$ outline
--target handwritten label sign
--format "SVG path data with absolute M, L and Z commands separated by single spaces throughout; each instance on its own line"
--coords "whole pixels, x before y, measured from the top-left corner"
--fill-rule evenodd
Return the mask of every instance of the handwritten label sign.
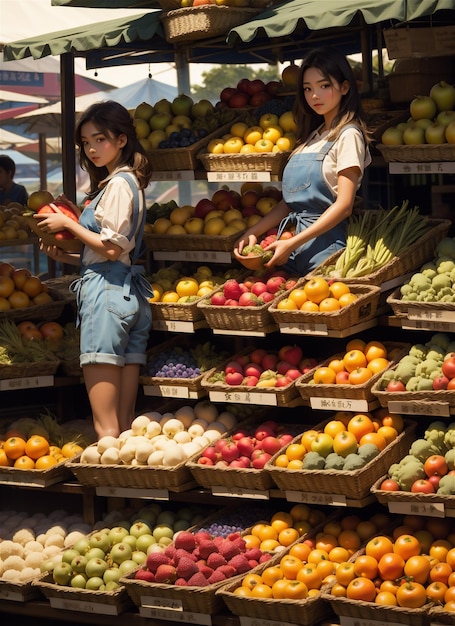
M 34 376 L 30 377 L 8 379 L 0 380 L 0 390 L 5 391 L 34 388 L 43 387 L 50 387 L 54 385 L 54 376 Z
M 346 496 L 338 494 L 313 493 L 300 491 L 292 491 L 286 491 L 285 494 L 287 501 L 292 502 L 305 503 L 309 504 L 324 505 L 347 506 Z
M 338 398 L 316 397 L 310 397 L 310 405 L 312 409 L 327 410 L 363 412 L 370 410 L 367 400 L 358 399 Z
M 398 413 L 410 415 L 421 415 L 450 417 L 450 406 L 448 402 L 434 401 L 429 400 L 421 401 L 391 401 L 388 402 L 388 410 L 392 413 Z
M 118 607 L 112 604 L 91 602 L 92 601 L 84 601 L 72 599 L 63 599 L 55 597 L 50 597 L 50 604 L 52 608 L 84 612 L 87 613 L 92 613 L 108 615 L 118 615 Z
M 176 398 L 192 399 L 196 399 L 199 397 L 197 392 L 191 390 L 187 387 L 183 386 L 161 385 L 144 385 L 143 387 L 144 395 L 149 396 L 156 396 Z
M 269 491 L 253 490 L 234 487 L 215 486 L 211 487 L 212 495 L 216 496 L 231 497 L 266 500 L 269 500 L 270 496 Z
M 157 620 L 162 620 L 176 622 L 180 622 L 187 625 L 196 624 L 204 626 L 211 626 L 212 622 L 211 616 L 206 614 L 190 612 L 185 611 L 181 612 L 175 611 L 171 609 L 161 609 L 141 606 L 139 609 L 139 613 L 142 617 L 151 618 Z
M 267 394 L 258 392 L 228 391 L 209 391 L 209 397 L 212 402 L 228 402 L 248 404 L 255 404 L 273 406 L 277 406 L 278 403 L 276 394 Z
M 152 326 L 154 330 L 174 332 L 189 333 L 195 333 L 195 328 L 194 323 L 189 321 L 187 322 L 183 321 L 167 320 L 153 320 Z
M 321 336 L 328 336 L 329 332 L 326 324 L 312 323 L 288 323 L 284 322 L 279 324 L 279 329 L 281 333 L 286 334 L 305 334 Z
M 396 513 L 402 515 L 420 515 L 434 517 L 445 517 L 446 514 L 444 504 L 435 502 L 422 502 L 418 501 L 412 502 L 396 501 L 390 501 L 388 504 L 389 511 L 392 513 Z
M 428 162 L 418 163 L 412 162 L 408 163 L 398 162 L 393 162 L 389 163 L 389 174 L 436 174 L 455 173 L 455 162 L 448 162 Z
M 391 621 L 377 620 L 361 618 L 354 617 L 340 616 L 340 625 L 343 626 L 400 626 L 400 624 L 396 622 Z
M 260 171 L 254 172 L 242 171 L 228 172 L 222 171 L 224 172 L 207 172 L 207 178 L 208 182 L 224 183 L 229 182 L 242 182 L 247 181 L 270 182 L 272 179 L 270 172 Z
M 165 489 L 142 489 L 126 488 L 110 486 L 100 486 L 96 488 L 96 496 L 113 497 L 137 499 L 169 500 L 169 491 Z

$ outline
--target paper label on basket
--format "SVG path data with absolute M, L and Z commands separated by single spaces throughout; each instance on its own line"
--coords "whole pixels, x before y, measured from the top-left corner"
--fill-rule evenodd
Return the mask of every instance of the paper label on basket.
M 3 391 L 13 390 L 34 388 L 43 387 L 52 387 L 54 384 L 54 376 L 48 375 L 50 376 L 37 376 L 21 378 L 5 379 L 0 381 L 0 390 Z
M 402 624 L 395 622 L 387 620 L 388 621 L 378 620 L 372 620 L 361 618 L 344 616 L 340 616 L 340 625 L 343 626 L 402 626 Z
M 411 320 L 438 321 L 447 322 L 451 322 L 455 326 L 454 319 L 454 315 L 453 311 L 445 310 L 441 309 L 433 310 L 422 309 L 414 306 L 408 306 L 408 318 Z
M 156 620 L 165 620 L 175 622 L 180 622 L 187 625 L 194 624 L 205 626 L 212 626 L 212 619 L 210 615 L 200 613 L 188 612 L 177 612 L 171 609 L 158 609 L 140 606 L 139 609 L 139 613 L 141 617 L 152 618 Z
M 13 592 L 11 592 L 6 589 L 0 589 L 0 599 L 2 600 L 6 600 L 20 602 L 26 601 L 23 595 L 19 593 Z
M 250 404 L 255 404 L 277 406 L 277 398 L 276 394 L 269 394 L 257 392 L 221 391 L 209 391 L 209 397 L 212 402 L 228 402 Z
M 403 329 L 416 330 L 422 330 L 447 332 L 451 332 L 455 331 L 454 315 L 453 311 L 427 311 L 429 312 L 423 311 L 417 312 L 413 309 L 408 309 L 408 318 L 401 318 L 401 325 Z
M 434 401 L 429 400 L 423 401 L 399 401 L 389 400 L 387 409 L 392 413 L 398 413 L 412 415 L 424 415 L 433 416 L 450 417 L 450 406 L 448 402 Z
M 442 518 L 446 516 L 446 513 L 444 503 L 432 502 L 410 501 L 407 502 L 403 501 L 390 501 L 388 504 L 389 512 L 404 515 L 419 515 Z
M 165 489 L 146 489 L 124 488 L 109 486 L 95 487 L 97 497 L 98 496 L 105 497 L 117 497 L 137 499 L 169 500 L 169 491 Z
M 209 262 L 225 264 L 230 264 L 232 260 L 230 252 L 216 251 L 190 250 L 184 250 L 180 251 L 176 250 L 172 251 L 167 251 L 154 251 L 153 256 L 154 260 L 173 261 L 183 261 L 205 263 Z
M 338 494 L 315 493 L 287 490 L 285 493 L 286 500 L 289 502 L 294 502 L 321 505 L 326 505 L 347 506 L 346 496 Z
M 298 333 L 314 335 L 326 336 L 329 334 L 328 329 L 326 324 L 312 323 L 283 323 L 285 322 L 279 324 L 279 328 L 281 333 L 293 334 Z
M 193 392 L 187 387 L 182 386 L 160 385 L 144 385 L 143 390 L 145 395 L 177 398 L 194 399 L 198 398 L 197 392 Z
M 54 597 L 50 597 L 50 604 L 52 608 L 77 611 L 89 613 L 92 613 L 108 615 L 118 615 L 118 609 L 116 605 L 104 603 L 99 603 L 67 599 L 62 599 Z
M 153 181 L 180 181 L 195 180 L 195 175 L 194 170 L 180 170 L 164 171 L 154 170 L 153 175 Z
M 269 182 L 272 180 L 270 172 L 260 171 L 249 172 L 247 171 L 236 171 L 232 172 L 207 172 L 207 182 L 243 182 L 247 181 L 262 182 Z
M 167 331 L 172 332 L 195 333 L 195 327 L 193 322 L 178 321 L 170 320 L 154 320 L 152 324 L 154 330 Z
M 170 610 L 174 612 L 183 612 L 183 602 L 176 598 L 164 598 L 159 596 L 145 595 L 141 595 L 140 602 L 141 600 L 141 606 L 149 608 L 156 608 Z
M 294 623 L 272 620 L 265 619 L 259 618 L 253 618 L 244 616 L 240 616 L 239 618 L 241 626 L 298 626 Z
M 406 163 L 400 162 L 389 162 L 389 174 L 424 174 L 455 173 L 455 162 L 446 161 L 448 162 L 421 162 L 423 163 L 411 162 Z
M 268 490 L 260 491 L 262 490 L 256 490 L 244 489 L 235 487 L 213 486 L 211 489 L 212 495 L 217 496 L 231 497 L 235 497 L 253 499 L 269 500 L 270 495 Z
M 310 397 L 310 405 L 312 409 L 342 411 L 365 412 L 369 410 L 367 401 L 360 399 L 338 398 L 316 397 Z

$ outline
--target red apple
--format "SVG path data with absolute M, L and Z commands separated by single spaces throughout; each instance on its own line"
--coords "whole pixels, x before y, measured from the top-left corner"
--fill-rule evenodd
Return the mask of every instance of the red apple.
M 271 455 L 274 455 L 282 447 L 278 438 L 274 436 L 269 436 L 262 440 L 262 449 L 267 453 Z
M 215 446 L 208 446 L 204 451 L 202 457 L 200 458 L 205 458 L 213 462 L 214 464 L 218 459 L 218 454 L 216 450 Z
M 337 384 L 349 384 L 349 372 L 342 370 L 344 371 L 338 372 L 336 373 L 335 382 Z
M 251 375 L 250 376 L 246 376 L 243 381 L 242 384 L 249 387 L 254 387 L 258 384 L 259 380 L 259 378 L 255 376 Z
M 206 456 L 201 456 L 198 460 L 198 464 L 203 465 L 209 466 L 213 466 L 214 465 L 214 461 Z
M 434 487 L 431 482 L 427 479 L 419 479 L 414 482 L 411 487 L 411 493 L 434 493 L 435 491 Z
M 271 99 L 271 96 L 266 91 L 262 91 L 254 94 L 250 97 L 249 102 L 250 106 L 257 107 L 258 107 L 267 102 Z
M 226 87 L 221 91 L 220 96 L 220 101 L 228 104 L 232 96 L 237 93 L 237 89 L 233 87 Z
M 231 299 L 227 299 L 225 303 L 225 306 L 239 306 L 239 304 L 238 300 L 229 298 Z
M 242 384 L 244 376 L 239 372 L 232 372 L 225 375 L 225 383 L 231 386 L 237 386 Z
M 217 306 L 222 306 L 226 304 L 227 299 L 223 293 L 222 291 L 216 293 L 211 296 L 210 303 Z
M 294 381 L 291 378 L 286 375 L 279 375 L 276 381 L 275 387 L 286 387 Z
M 276 370 L 278 374 L 285 375 L 287 371 L 293 368 L 294 366 L 290 363 L 286 361 L 280 360 L 282 361 L 278 361 L 277 365 Z
M 268 461 L 272 458 L 271 455 L 263 451 L 259 450 L 253 452 L 253 455 L 257 454 L 253 460 L 252 459 L 252 464 L 253 468 L 258 469 L 263 469 L 263 468 Z
M 227 299 L 231 299 L 238 300 L 242 294 L 242 290 L 239 285 L 239 282 L 235 279 L 229 279 L 224 283 L 223 290 L 223 294 Z
M 243 78 L 238 81 L 238 82 L 236 87 L 238 91 L 248 94 L 248 91 L 251 80 L 247 78 Z
M 281 82 L 274 80 L 276 81 L 270 81 L 266 83 L 265 88 L 267 92 L 268 93 L 273 97 L 275 97 L 281 89 L 282 85 Z
M 258 300 L 257 296 L 250 292 L 243 292 L 239 298 L 239 305 L 242 306 L 257 306 L 258 304 Z
M 257 348 L 250 353 L 249 358 L 251 362 L 261 364 L 263 357 L 267 355 L 267 351 L 264 349 Z
M 292 435 L 288 433 L 285 433 L 281 435 L 280 434 L 279 439 L 281 447 L 283 447 L 285 446 L 293 440 L 293 436 Z
M 239 373 L 243 374 L 243 369 L 241 365 L 238 361 L 234 360 L 232 360 L 225 366 L 224 371 L 225 374 L 235 373 Z
M 258 93 L 265 92 L 266 90 L 266 86 L 264 82 L 260 79 L 252 79 L 247 86 L 247 91 L 250 96 L 251 96 Z
M 267 291 L 268 291 L 273 294 L 277 293 L 282 287 L 282 285 L 286 283 L 286 279 L 284 277 L 280 276 L 273 276 L 268 279 L 266 283 Z
M 261 364 L 264 369 L 276 370 L 278 362 L 278 356 L 270 353 L 265 355 L 261 361 Z
M 391 380 L 388 384 L 386 388 L 387 393 L 388 392 L 401 392 L 406 391 L 406 388 L 402 381 L 396 380 Z
M 234 442 L 227 442 L 226 447 L 225 445 L 221 453 L 222 459 L 228 463 L 232 462 L 232 461 L 240 456 L 239 450 L 237 444 Z
M 240 196 L 240 205 L 242 209 L 255 208 L 257 202 L 260 198 L 260 194 L 253 190 L 248 190 Z
M 268 291 L 268 289 L 267 285 L 263 282 L 259 280 L 258 280 L 252 285 L 251 289 L 251 293 L 252 293 L 257 296 L 259 296 L 263 293 L 267 291 Z
M 301 376 L 302 376 L 302 373 L 299 369 L 295 368 L 291 368 L 286 371 L 285 376 L 291 379 L 291 380 L 295 380 Z
M 299 364 L 303 357 L 302 349 L 299 346 L 296 345 L 292 346 L 285 346 L 279 350 L 279 356 L 281 360 L 285 360 L 296 366 Z
M 263 303 L 267 303 L 272 301 L 275 297 L 275 295 L 267 291 L 265 292 L 264 292 L 258 296 L 258 300 L 262 302 Z
M 312 369 L 317 366 L 318 362 L 317 359 L 310 357 L 306 357 L 301 360 L 299 364 L 299 369 L 300 369 L 302 373 L 306 373 Z
M 213 195 L 211 199 L 216 208 L 216 209 L 225 211 L 231 208 L 236 208 L 234 207 L 235 199 L 231 194 L 229 190 L 223 189 L 218 189 Z
M 442 375 L 437 377 L 433 380 L 433 381 L 432 385 L 434 390 L 442 390 L 447 389 L 447 386 L 449 382 L 449 380 L 446 376 Z
M 249 96 L 245 93 L 240 91 L 236 91 L 236 92 L 230 99 L 228 104 L 230 108 L 244 108 L 248 106 L 249 102 Z
M 244 367 L 244 375 L 247 376 L 253 376 L 259 379 L 260 376 L 264 369 L 260 364 L 258 364 L 251 362 Z
M 256 440 L 261 441 L 267 437 L 270 436 L 274 436 L 275 434 L 275 430 L 271 427 L 265 424 L 262 424 L 257 427 L 254 434 Z
M 455 377 L 455 357 L 449 357 L 444 360 L 442 366 L 442 372 L 449 380 Z
M 195 207 L 193 216 L 203 219 L 209 212 L 216 209 L 216 207 L 212 201 L 207 198 L 202 198 L 204 199 L 199 200 Z
M 241 439 L 237 441 L 237 444 L 240 454 L 245 456 L 250 457 L 254 449 L 254 445 L 253 441 L 250 436 L 246 436 L 241 438 Z

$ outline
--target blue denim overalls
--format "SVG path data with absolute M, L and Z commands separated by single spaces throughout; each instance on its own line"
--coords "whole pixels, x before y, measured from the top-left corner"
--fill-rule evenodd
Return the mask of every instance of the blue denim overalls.
M 300 152 L 292 156 L 285 167 L 282 178 L 282 190 L 283 198 L 290 209 L 289 214 L 280 223 L 278 230 L 278 237 L 284 230 L 294 230 L 297 235 L 317 220 L 324 211 L 334 202 L 335 198 L 323 175 L 323 161 L 335 141 L 327 141 L 318 153 Z M 292 252 L 284 267 L 288 270 L 303 276 L 323 262 L 326 258 L 346 245 L 346 231 L 347 219 L 325 233 L 307 242 Z M 354 126 L 346 126 L 343 131 Z
M 77 325 L 81 327 L 80 360 L 81 366 L 96 363 L 104 363 L 122 366 L 127 363 L 146 364 L 146 351 L 151 323 L 151 308 L 147 299 L 153 295 L 150 284 L 143 275 L 144 267 L 136 265 L 127 265 L 119 261 L 108 260 L 81 267 L 81 277 L 72 283 L 70 288 L 76 294 L 78 309 Z M 132 228 L 128 236 L 129 241 L 137 231 L 135 248 L 131 255 L 132 264 L 139 257 L 145 221 L 145 210 L 143 216 L 142 222 L 138 230 L 139 210 L 139 199 L 137 187 L 131 175 L 120 171 L 117 175 L 128 181 L 134 195 Z M 106 188 L 105 186 L 83 211 L 79 221 L 88 230 L 99 233 L 100 228 L 95 219 L 95 209 Z

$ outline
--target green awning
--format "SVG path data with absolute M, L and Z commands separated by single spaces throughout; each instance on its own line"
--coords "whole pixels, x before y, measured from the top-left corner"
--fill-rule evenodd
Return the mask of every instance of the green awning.
M 5 60 L 18 60 L 30 56 L 36 59 L 51 55 L 56 56 L 70 52 L 80 52 L 98 49 L 104 47 L 114 47 L 120 44 L 150 40 L 155 35 L 159 35 L 164 39 L 164 32 L 159 18 L 161 11 L 143 13 L 134 17 L 126 17 L 80 26 L 74 29 L 69 29 L 8 43 L 4 47 L 3 54 Z
M 283 37 L 290 35 L 300 26 L 313 30 L 321 30 L 336 27 L 344 27 L 350 24 L 356 16 L 361 15 L 367 24 L 376 24 L 382 22 L 407 22 L 422 17 L 431 15 L 440 10 L 455 10 L 455 0 L 304 0 L 291 0 L 283 4 L 271 7 L 252 20 L 233 29 L 229 32 L 227 40 L 228 44 L 234 44 L 238 38 L 244 42 L 250 42 L 258 35 L 265 35 L 269 38 Z

